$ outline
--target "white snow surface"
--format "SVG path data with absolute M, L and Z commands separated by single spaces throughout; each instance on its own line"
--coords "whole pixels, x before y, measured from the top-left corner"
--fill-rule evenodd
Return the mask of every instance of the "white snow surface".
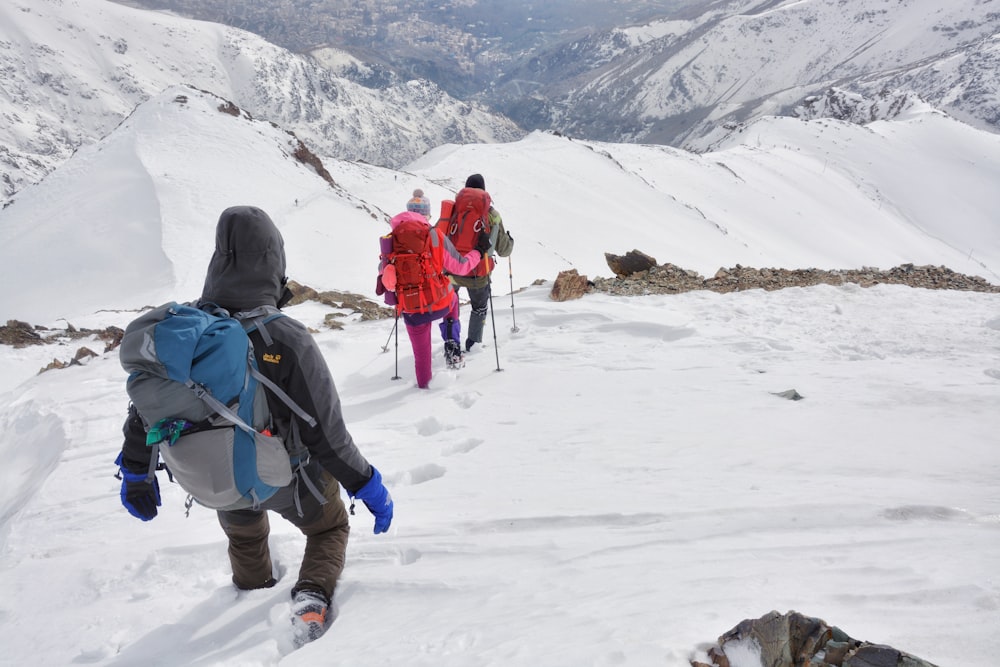
M 609 276 L 603 253 L 636 249 L 706 275 L 730 265 L 837 268 L 930 262 L 998 282 L 1000 139 L 934 113 L 866 127 L 768 118 L 716 153 L 698 156 L 662 147 L 592 144 L 536 133 L 514 144 L 441 147 L 398 172 L 347 162 L 327 163 L 335 188 L 289 156 L 286 134 L 266 124 L 214 112 L 218 100 L 188 89 L 172 89 L 143 105 L 106 140 L 80 151 L 42 183 L 24 190 L 0 214 L 0 262 L 6 274 L 0 317 L 52 327 L 124 326 L 146 305 L 198 297 L 220 210 L 232 204 L 258 204 L 272 215 L 284 234 L 291 278 L 315 287 L 373 294 L 378 236 L 417 186 L 437 202 L 481 171 L 516 242 L 512 261 L 500 260 L 487 336 L 461 371 L 447 371 L 439 357 L 430 390 L 417 390 L 405 334 L 395 355 L 391 320 L 363 322 L 349 315 L 341 332 L 322 326 L 330 308 L 308 303 L 287 310 L 313 328 L 337 383 L 349 428 L 365 456 L 382 471 L 397 505 L 390 533 L 372 535 L 372 517 L 359 506 L 336 599 L 340 614 L 323 639 L 291 651 L 288 603 L 305 540 L 296 529 L 273 516 L 271 546 L 281 580 L 272 590 L 239 593 L 232 587 L 224 537 L 212 512 L 197 507 L 185 518 L 184 493 L 161 473 L 163 504 L 156 520 L 142 524 L 121 508 L 114 466 L 127 399 L 116 352 L 103 353 L 80 366 L 36 374 L 53 357 L 67 360 L 78 346 L 0 348 L 0 665 L 136 665 L 685 666 L 741 620 L 792 609 L 836 625 L 855 638 L 891 645 L 942 666 L 991 667 L 1000 651 L 1000 449 L 1000 295 L 854 285 L 623 298 L 597 294 L 561 304 L 549 299 L 550 282 L 561 269 Z M 795 402 L 777 395 L 794 388 L 804 398 Z

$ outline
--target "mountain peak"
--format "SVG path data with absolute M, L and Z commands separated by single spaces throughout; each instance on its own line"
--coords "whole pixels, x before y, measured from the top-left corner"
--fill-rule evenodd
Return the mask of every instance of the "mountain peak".
M 294 54 L 243 30 L 127 7 L 102 0 L 79 0 L 73 3 L 40 0 L 29 7 L 0 6 L 0 24 L 10 27 L 8 40 L 0 51 L 0 65 L 9 94 L 0 100 L 0 140 L 0 181 L 4 200 L 26 185 L 38 181 L 82 146 L 94 143 L 114 129 L 137 105 L 173 85 L 184 84 L 215 93 L 258 118 L 270 120 L 294 132 L 315 154 L 393 166 L 401 165 L 439 144 L 514 140 L 523 134 L 513 123 L 478 106 L 453 99 L 429 81 L 420 86 L 398 83 L 382 89 L 368 88 L 335 75 L 307 56 Z

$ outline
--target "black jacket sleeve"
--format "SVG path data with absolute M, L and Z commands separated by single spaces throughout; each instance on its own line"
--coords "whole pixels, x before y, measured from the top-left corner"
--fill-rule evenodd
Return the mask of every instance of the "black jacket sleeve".
M 303 445 L 316 460 L 353 496 L 372 476 L 371 466 L 360 452 L 347 429 L 343 416 L 339 396 L 327 364 L 313 338 L 304 325 L 288 316 L 275 319 L 265 325 L 272 341 L 270 346 L 266 346 L 260 332 L 251 333 L 255 356 L 262 373 L 281 387 L 303 410 L 316 419 L 316 426 L 310 427 L 278 398 L 268 393 L 268 403 L 278 435 L 286 439 L 293 436 L 292 423 L 294 419 Z
M 146 446 L 146 430 L 142 419 L 134 405 L 130 404 L 123 428 L 124 441 L 122 451 L 122 464 L 129 472 L 142 473 L 148 470 L 151 456 L 151 448 Z

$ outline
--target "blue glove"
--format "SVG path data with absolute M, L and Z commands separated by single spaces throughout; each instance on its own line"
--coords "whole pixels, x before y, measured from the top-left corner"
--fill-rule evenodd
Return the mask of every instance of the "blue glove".
M 375 517 L 374 534 L 385 533 L 389 529 L 393 516 L 394 505 L 388 490 L 383 486 L 381 473 L 372 465 L 372 475 L 369 481 L 356 493 L 355 497 L 363 501 L 366 506 Z
M 120 495 L 122 504 L 130 514 L 143 521 L 148 521 L 156 517 L 158 512 L 157 507 L 161 505 L 160 492 L 157 479 L 154 473 L 151 483 L 147 478 L 147 474 L 130 472 L 122 463 L 122 454 L 119 455 L 115 462 L 119 467 L 122 484 Z

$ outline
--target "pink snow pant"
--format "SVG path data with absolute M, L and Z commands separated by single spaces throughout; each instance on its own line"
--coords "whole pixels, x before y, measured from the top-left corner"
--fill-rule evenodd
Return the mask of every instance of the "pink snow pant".
M 432 376 L 432 360 L 431 327 L 433 321 L 440 319 L 453 319 L 457 328 L 459 320 L 459 302 L 457 294 L 453 292 L 450 306 L 446 309 L 442 309 L 431 313 L 415 314 L 404 313 L 403 317 L 413 350 L 416 380 L 419 388 L 427 388 Z M 442 330 L 443 338 L 446 333 Z

